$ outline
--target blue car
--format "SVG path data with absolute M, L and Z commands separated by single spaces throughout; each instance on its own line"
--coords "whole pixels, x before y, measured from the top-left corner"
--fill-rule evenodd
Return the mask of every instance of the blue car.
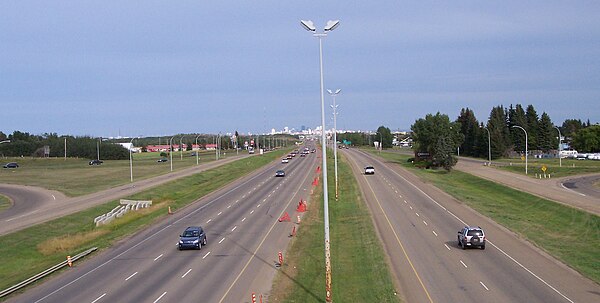
M 185 249 L 187 248 L 192 249 L 196 249 L 200 250 L 202 246 L 206 245 L 207 243 L 206 235 L 202 228 L 198 226 L 194 226 L 190 227 L 187 227 L 184 231 L 180 236 L 180 239 L 178 245 L 179 250 Z

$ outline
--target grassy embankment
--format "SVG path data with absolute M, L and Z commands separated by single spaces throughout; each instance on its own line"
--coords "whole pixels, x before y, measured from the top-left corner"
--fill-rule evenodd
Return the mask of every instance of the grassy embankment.
M 425 180 L 433 184 L 482 214 L 494 220 L 593 280 L 600 283 L 600 263 L 598 259 L 600 252 L 600 217 L 592 214 L 557 203 L 455 170 L 448 173 L 442 170 L 430 170 L 418 169 L 406 161 L 410 156 L 391 153 L 381 153 L 381 156 L 387 160 L 401 165 Z
M 562 159 L 560 164 L 558 159 L 542 159 L 528 158 L 528 172 L 531 177 L 535 177 L 535 174 L 544 174 L 541 167 L 546 166 L 546 174 L 550 174 L 552 178 L 564 177 L 582 174 L 595 173 L 600 173 L 600 161 L 588 160 Z M 520 174 L 524 174 L 525 168 L 525 161 L 518 159 L 501 159 L 497 160 L 494 160 L 493 163 L 499 163 L 498 168 Z
M 143 200 L 153 200 L 153 206 L 147 209 L 130 213 L 108 225 L 95 227 L 92 221 L 95 217 L 111 210 L 117 205 L 119 201 L 114 201 L 77 213 L 0 237 L 0 289 L 4 289 L 40 272 L 64 260 L 67 255 L 74 255 L 91 247 L 97 246 L 101 249 L 106 248 L 120 239 L 128 236 L 167 216 L 166 208 L 170 205 L 173 212 L 187 205 L 199 198 L 281 157 L 287 151 L 283 150 L 243 159 L 198 174 L 161 185 L 149 190 L 127 197 L 128 199 Z
M 96 166 L 88 165 L 89 159 L 73 158 L 26 158 L 9 158 L 1 160 L 8 162 L 18 162 L 20 167 L 16 169 L 0 169 L 0 183 L 18 184 L 36 186 L 59 191 L 68 196 L 79 196 L 103 190 L 130 182 L 130 171 L 129 160 L 106 160 L 102 165 Z M 135 181 L 165 174 L 170 172 L 170 162 L 157 163 L 157 159 L 161 158 L 159 153 L 138 153 L 132 155 L 133 163 L 133 177 Z M 196 157 L 191 155 L 190 151 L 183 151 L 183 159 L 178 151 L 173 154 L 173 170 L 177 171 L 196 165 Z M 215 152 L 205 152 L 199 153 L 199 162 L 204 163 L 215 160 Z
M 390 272 L 384 257 L 383 249 L 375 232 L 368 209 L 362 200 L 361 194 L 351 169 L 340 154 L 338 154 L 339 200 L 335 202 L 335 184 L 333 158 L 328 161 L 329 176 L 328 180 L 332 274 L 332 293 L 334 302 L 401 302 L 396 295 Z M 324 223 L 322 217 L 323 198 L 322 187 L 318 186 L 310 201 L 312 201 L 295 238 L 288 249 L 285 264 L 278 272 L 269 302 L 323 302 L 325 298 Z

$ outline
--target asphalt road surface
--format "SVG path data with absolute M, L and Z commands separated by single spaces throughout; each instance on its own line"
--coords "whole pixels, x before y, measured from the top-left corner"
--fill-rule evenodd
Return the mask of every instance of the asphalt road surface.
M 232 156 L 222 160 L 209 162 L 182 170 L 127 184 L 83 196 L 69 198 L 58 192 L 29 186 L 7 185 L 0 185 L 0 193 L 10 196 L 13 206 L 0 214 L 0 236 L 60 217 L 117 199 L 125 197 L 161 184 L 223 165 L 247 156 L 242 156 Z
M 266 300 L 277 268 L 279 250 L 284 253 L 290 240 L 289 235 L 293 227 L 302 228 L 296 222 L 296 207 L 301 198 L 306 200 L 309 196 L 318 161 L 315 153 L 305 157 L 296 157 L 287 164 L 283 164 L 278 161 L 217 191 L 170 216 L 166 220 L 130 237 L 115 247 L 71 268 L 18 296 L 11 299 L 7 302 L 75 302 L 79 303 L 132 302 L 250 302 L 252 292 L 265 295 Z M 176 247 L 180 234 L 186 227 L 200 224 L 207 234 L 208 244 L 200 250 L 189 250 L 179 251 Z M 292 222 L 277 222 L 286 210 L 292 218 Z M 273 175 L 277 169 L 284 169 L 287 176 L 277 178 Z
M 594 197 L 598 199 L 596 203 L 600 204 L 600 188 L 593 185 L 600 181 L 600 174 L 595 174 L 591 175 L 579 177 L 570 177 L 564 178 L 560 180 L 560 184 L 564 187 L 574 191 L 584 196 Z
M 509 231 L 487 218 L 477 213 L 431 185 L 422 183 L 419 179 L 396 164 L 392 164 L 361 151 L 351 149 L 342 151 L 348 158 L 373 217 L 377 232 L 380 237 L 401 293 L 408 302 L 600 302 L 600 286 L 522 240 Z M 475 249 L 461 250 L 457 244 L 457 231 L 466 225 L 482 227 L 486 231 L 487 243 L 485 250 Z M 362 175 L 366 165 L 375 166 L 375 175 Z

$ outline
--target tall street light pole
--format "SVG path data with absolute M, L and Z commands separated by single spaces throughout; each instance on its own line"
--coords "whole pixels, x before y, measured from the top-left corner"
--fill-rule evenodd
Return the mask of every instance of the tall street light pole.
M 527 141 L 528 141 L 527 137 L 527 133 L 525 129 L 524 128 L 520 126 L 514 125 L 513 128 L 518 128 L 524 131 L 525 133 L 525 169 L 525 173 L 527 176 L 528 172 L 528 145 Z
M 559 137 L 558 153 L 559 159 L 559 167 L 562 167 L 562 159 L 561 155 L 562 147 L 562 140 L 561 133 L 559 128 L 555 126 L 554 128 L 558 131 Z
M 326 302 L 332 302 L 331 287 L 331 279 L 330 244 L 329 225 L 327 177 L 326 152 L 325 116 L 324 103 L 323 67 L 322 48 L 322 39 L 326 37 L 328 32 L 333 30 L 339 26 L 339 20 L 333 21 L 328 21 L 323 33 L 316 33 L 316 28 L 311 20 L 307 21 L 301 20 L 301 25 L 308 31 L 313 32 L 313 36 L 319 39 L 319 51 L 320 73 L 321 117 L 322 123 L 321 127 L 322 137 L 322 162 L 323 182 L 324 214 L 325 251 L 325 266 L 326 271 L 325 275 L 326 279 Z
M 198 143 L 198 137 L 202 135 L 197 135 L 195 139 L 196 145 L 198 149 L 196 151 L 196 161 L 198 166 L 199 164 L 199 151 L 200 149 Z
M 337 89 L 334 93 L 332 90 L 327 90 L 329 94 L 330 95 L 331 95 L 333 99 L 333 103 L 332 107 L 333 111 L 334 127 L 334 138 L 333 142 L 334 154 L 335 180 L 335 187 L 336 191 L 335 194 L 336 202 L 338 199 L 338 172 L 337 149 L 337 127 L 336 122 L 337 112 L 336 97 L 341 91 L 341 89 Z
M 488 135 L 488 165 L 491 165 L 491 137 L 489 129 L 487 127 L 483 128 L 487 131 Z
M 183 160 L 183 148 L 182 141 L 185 136 L 182 136 L 180 139 L 180 143 L 179 147 L 180 151 L 180 160 Z
M 172 141 L 175 136 L 172 136 L 169 140 L 169 147 L 170 163 L 170 167 L 171 173 L 173 170 L 173 157 L 172 159 L 173 150 Z
M 129 152 L 130 168 L 130 181 L 131 183 L 133 182 L 133 178 L 132 161 L 132 146 L 133 148 L 132 142 L 137 138 L 132 138 L 134 139 L 131 139 L 129 148 Z

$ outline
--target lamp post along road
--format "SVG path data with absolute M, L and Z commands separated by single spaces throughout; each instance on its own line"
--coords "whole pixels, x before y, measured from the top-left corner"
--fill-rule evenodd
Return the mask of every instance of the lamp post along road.
M 332 107 L 333 111 L 334 127 L 333 135 L 334 135 L 333 145 L 334 153 L 334 157 L 335 177 L 335 190 L 336 190 L 335 194 L 336 202 L 338 199 L 338 172 L 337 149 L 337 129 L 336 122 L 337 112 L 336 97 L 341 91 L 341 89 L 337 89 L 334 93 L 332 90 L 327 90 L 329 94 L 333 97 L 333 103 Z
M 180 151 L 180 160 L 183 160 L 183 148 L 182 141 L 185 136 L 182 136 L 180 139 L 180 143 L 179 147 Z
M 133 178 L 132 161 L 132 147 L 133 147 L 132 143 L 135 138 L 131 139 L 129 148 L 130 172 L 130 182 L 133 183 Z
M 197 135 L 195 139 L 196 145 L 198 149 L 196 151 L 196 160 L 198 166 L 199 164 L 199 151 L 200 149 L 198 143 L 198 137 L 202 135 Z
M 313 36 L 319 39 L 319 52 L 320 74 L 320 86 L 321 110 L 322 154 L 323 193 L 324 203 L 324 224 L 325 256 L 326 298 L 326 302 L 332 302 L 331 287 L 331 283 L 332 279 L 331 274 L 330 249 L 330 243 L 329 226 L 327 176 L 326 153 L 325 115 L 324 98 L 323 72 L 322 39 L 326 37 L 328 32 L 336 28 L 339 24 L 339 20 L 333 21 L 328 21 L 323 33 L 316 33 L 316 28 L 311 20 L 307 21 L 301 20 L 301 25 L 308 31 L 313 32 Z
M 562 147 L 562 141 L 561 133 L 559 128 L 555 126 L 554 128 L 558 131 L 559 137 L 558 136 L 559 141 L 558 150 L 559 163 L 559 167 L 562 167 L 562 159 L 561 155 Z
M 527 137 L 527 133 L 525 129 L 524 128 L 520 126 L 514 125 L 513 128 L 519 128 L 524 131 L 525 135 L 525 173 L 527 176 L 528 172 L 528 145 L 527 141 L 528 141 Z
M 173 135 L 169 140 L 169 145 L 170 165 L 170 170 L 173 171 L 173 161 L 172 157 L 173 151 L 172 141 L 174 137 Z
M 488 135 L 488 165 L 491 165 L 491 137 L 489 129 L 486 127 L 487 128 L 483 128 L 487 131 Z

